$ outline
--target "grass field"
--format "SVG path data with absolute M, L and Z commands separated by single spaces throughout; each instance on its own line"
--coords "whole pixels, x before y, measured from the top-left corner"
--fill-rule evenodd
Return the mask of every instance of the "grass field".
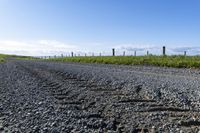
M 0 58 L 0 62 L 4 62 L 5 60 L 2 58 Z
M 39 60 L 40 58 L 33 57 L 29 56 L 11 56 L 13 57 L 20 60 Z
M 27 60 L 31 60 L 40 59 L 38 58 L 37 58 L 29 56 L 22 56 L 12 55 L 0 54 L 0 62 L 5 62 L 6 60 L 6 58 L 13 58 Z
M 5 58 L 9 57 L 7 56 L 9 55 L 0 54 L 0 62 L 5 62 Z
M 166 67 L 185 68 L 200 68 L 200 56 L 177 56 L 173 55 L 175 56 L 99 56 L 81 57 L 72 57 L 56 58 L 47 59 L 50 60 L 55 61 L 72 62 L 76 62 L 93 63 L 112 64 L 134 65 L 149 65 Z M 40 58 L 36 58 L 28 56 L 22 56 L 8 55 L 0 54 L 0 62 L 2 62 L 6 61 L 6 58 L 11 57 L 18 59 L 29 60 L 36 60 Z
M 92 57 L 70 57 L 60 58 L 48 59 L 50 60 L 57 61 L 76 62 L 95 63 L 112 64 L 116 64 L 133 65 L 145 65 L 162 66 L 167 67 L 186 68 L 200 68 L 200 56 L 100 56 Z

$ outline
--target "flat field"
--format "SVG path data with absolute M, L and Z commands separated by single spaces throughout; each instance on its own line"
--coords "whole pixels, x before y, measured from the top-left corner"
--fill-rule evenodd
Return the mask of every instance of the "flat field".
M 92 56 L 88 57 L 69 57 L 59 58 L 55 58 L 49 59 L 55 61 L 74 62 L 94 63 L 112 64 L 116 64 L 133 65 L 146 65 L 159 66 L 166 67 L 185 68 L 200 68 L 200 56 L 93 56 L 95 57 Z

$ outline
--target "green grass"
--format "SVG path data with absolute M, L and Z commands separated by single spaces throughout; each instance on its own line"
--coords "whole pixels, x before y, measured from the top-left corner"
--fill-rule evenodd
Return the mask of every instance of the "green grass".
M 2 58 L 0 58 L 0 62 L 4 62 L 5 60 Z
M 40 58 L 33 57 L 29 56 L 11 56 L 13 57 L 20 60 L 39 60 Z
M 200 68 L 200 56 L 100 56 L 92 56 L 90 57 L 71 57 L 59 58 L 47 59 L 50 60 L 54 61 L 73 62 L 78 62 L 93 63 L 112 64 L 134 65 L 149 65 L 166 67 L 185 68 Z M 6 58 L 10 57 L 18 59 L 27 60 L 37 60 L 40 58 L 36 58 L 28 56 L 24 56 L 8 55 L 0 54 L 0 62 L 5 62 L 6 60 Z
M 116 64 L 133 65 L 149 65 L 166 67 L 185 68 L 200 68 L 200 56 L 135 56 L 137 57 L 133 56 L 101 56 L 95 57 L 70 57 L 60 58 L 48 59 L 50 60 L 57 61 L 72 62 L 76 62 L 95 63 L 112 64 Z
M 0 54 L 0 62 L 5 62 L 7 58 L 13 58 L 17 59 L 21 60 L 19 59 L 24 60 L 35 60 L 40 58 L 37 58 L 29 56 L 22 56 L 12 55 Z
M 0 62 L 5 62 L 5 58 L 9 57 L 7 56 L 9 55 L 1 54 L 0 55 Z

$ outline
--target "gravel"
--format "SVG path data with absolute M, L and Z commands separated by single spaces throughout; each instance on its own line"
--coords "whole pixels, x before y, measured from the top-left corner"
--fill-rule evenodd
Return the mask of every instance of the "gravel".
M 186 69 L 164 68 L 149 66 L 135 66 L 113 65 L 97 64 L 75 63 L 67 63 L 44 61 L 37 61 L 11 60 L 6 63 L 0 63 L 0 132 L 22 132 L 31 133 L 35 132 L 50 133 L 72 132 L 77 133 L 94 132 L 98 133 L 105 132 L 115 133 L 126 132 L 191 132 L 199 132 L 200 124 L 200 115 L 199 111 L 200 101 L 200 71 L 196 69 Z

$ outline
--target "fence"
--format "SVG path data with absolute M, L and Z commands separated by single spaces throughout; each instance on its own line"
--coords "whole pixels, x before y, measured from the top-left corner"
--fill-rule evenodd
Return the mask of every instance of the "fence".
M 60 56 L 56 55 L 52 56 L 41 56 L 38 58 L 48 59 L 52 58 L 56 58 L 71 57 L 84 57 L 99 56 L 138 56 L 137 53 L 139 51 L 135 50 L 131 55 L 126 53 L 126 51 L 121 52 L 121 54 L 115 54 L 117 53 L 115 49 L 113 48 L 111 52 L 109 53 L 111 54 L 107 54 L 103 55 L 103 52 L 96 53 L 96 54 L 93 52 L 89 54 L 88 53 L 84 53 L 80 54 L 81 53 L 76 54 L 75 52 L 71 52 L 71 53 L 66 55 L 62 54 Z M 166 48 L 164 45 L 161 50 L 162 50 L 162 56 L 166 56 L 167 55 L 166 52 Z M 146 56 L 152 55 L 148 49 L 146 52 Z M 187 55 L 187 51 L 183 51 L 183 54 L 181 54 L 185 56 Z

